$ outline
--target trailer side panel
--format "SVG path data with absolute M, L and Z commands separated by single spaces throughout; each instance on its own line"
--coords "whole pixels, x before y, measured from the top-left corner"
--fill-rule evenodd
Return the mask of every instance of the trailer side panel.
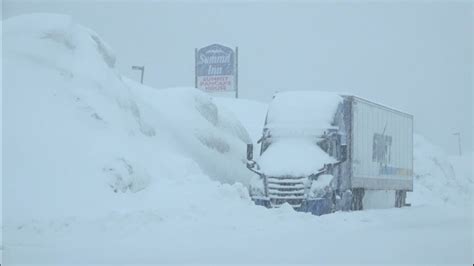
M 413 116 L 355 97 L 351 97 L 352 101 L 351 156 L 351 184 L 352 188 L 378 189 L 391 190 L 413 190 Z

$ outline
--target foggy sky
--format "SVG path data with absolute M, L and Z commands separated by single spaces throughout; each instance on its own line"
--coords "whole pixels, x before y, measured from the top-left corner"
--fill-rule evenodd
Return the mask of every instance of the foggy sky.
M 464 150 L 472 150 L 473 104 L 473 5 L 469 2 L 444 3 L 414 2 L 384 3 L 272 2 L 230 2 L 226 3 L 210 2 L 193 3 L 189 2 L 100 2 L 80 1 L 76 2 L 10 1 L 3 2 L 3 19 L 19 14 L 41 12 L 70 14 L 78 22 L 94 30 L 115 49 L 118 59 L 118 69 L 122 74 L 138 80 L 140 75 L 130 69 L 130 65 L 146 65 L 145 83 L 156 88 L 194 85 L 194 48 L 217 43 L 239 48 L 239 77 L 240 97 L 268 101 L 275 91 L 302 89 L 325 90 L 354 94 L 413 114 L 415 118 L 415 131 L 441 146 L 451 154 L 457 153 L 457 140 L 453 132 L 461 132 Z

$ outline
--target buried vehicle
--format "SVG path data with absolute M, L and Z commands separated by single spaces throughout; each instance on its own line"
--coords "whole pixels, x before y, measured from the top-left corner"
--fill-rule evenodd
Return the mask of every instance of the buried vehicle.
M 268 110 L 262 136 L 258 142 L 261 146 L 259 159 L 253 160 L 253 144 L 247 144 L 247 167 L 257 175 L 252 180 L 250 187 L 251 198 L 256 204 L 268 207 L 278 207 L 284 204 L 289 204 L 296 210 L 320 215 L 340 210 L 357 210 L 373 208 L 382 208 L 407 206 L 406 193 L 413 190 L 413 116 L 354 96 L 340 95 L 328 92 L 306 91 L 278 92 L 273 98 Z

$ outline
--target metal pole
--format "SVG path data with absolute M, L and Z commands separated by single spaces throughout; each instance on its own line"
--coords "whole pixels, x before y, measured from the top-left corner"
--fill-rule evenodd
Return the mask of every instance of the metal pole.
M 143 84 L 144 75 L 144 71 L 145 67 L 143 66 L 132 66 L 132 69 L 135 70 L 140 70 L 141 72 L 141 77 L 140 81 L 141 79 L 141 84 Z
M 236 91 L 235 95 L 236 99 L 237 99 L 239 95 L 238 94 L 238 47 L 236 47 L 235 50 L 235 93 Z
M 195 48 L 195 88 L 198 88 L 198 84 L 197 71 L 197 64 L 198 60 L 197 56 L 198 54 L 198 50 L 199 49 Z
M 459 156 L 462 156 L 461 141 L 461 133 L 459 132 L 455 132 L 457 133 L 453 133 L 454 136 L 455 134 L 458 138 L 458 146 Z

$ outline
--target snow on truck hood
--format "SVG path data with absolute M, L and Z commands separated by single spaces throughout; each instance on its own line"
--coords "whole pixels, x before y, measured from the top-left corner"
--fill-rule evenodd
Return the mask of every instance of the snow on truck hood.
M 261 156 L 258 161 L 262 172 L 268 176 L 308 176 L 316 173 L 327 163 L 331 163 L 335 162 L 335 159 L 331 157 L 320 148 L 316 143 L 316 139 L 306 138 L 285 138 L 273 142 Z

